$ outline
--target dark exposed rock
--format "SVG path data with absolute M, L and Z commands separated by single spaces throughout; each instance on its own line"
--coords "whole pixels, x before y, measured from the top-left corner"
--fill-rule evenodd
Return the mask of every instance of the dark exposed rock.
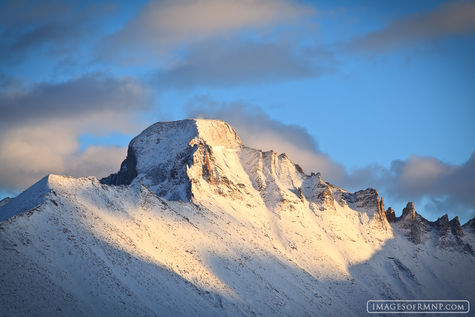
M 409 229 L 408 238 L 410 241 L 416 244 L 421 244 L 424 233 L 430 230 L 430 222 L 416 212 L 413 202 L 408 202 L 406 206 L 403 210 L 401 217 L 396 218 L 396 223 L 397 221 L 399 227 L 406 229 Z
M 295 167 L 298 172 L 302 174 L 304 174 L 304 172 L 301 166 L 297 164 L 295 164 Z
M 448 219 L 448 215 L 446 214 L 430 224 L 432 227 L 436 227 L 438 229 L 439 235 L 437 243 L 439 248 L 453 248 L 473 255 L 475 254 L 472 245 L 468 243 L 463 240 L 464 232 L 457 217 L 454 217 L 450 222 Z M 467 228 L 464 227 L 464 229 L 469 230 L 467 226 Z
M 392 207 L 390 207 L 386 210 L 385 214 L 387 219 L 389 223 L 395 222 L 396 218 L 395 212 Z
M 199 150 L 202 154 L 203 161 L 201 167 L 202 165 L 202 175 L 205 180 L 209 183 L 211 184 L 215 184 L 217 180 L 216 176 L 212 167 L 210 161 L 212 161 L 212 151 L 210 147 L 208 145 L 204 144 L 200 144 L 199 146 Z
M 462 237 L 464 234 L 458 218 L 456 215 L 450 222 L 449 221 L 451 231 L 453 235 L 460 237 Z
M 417 220 L 416 219 L 416 213 L 415 209 L 414 204 L 413 202 L 408 202 L 406 206 L 403 210 L 402 215 L 400 218 L 402 220 L 406 220 L 410 219 L 413 221 Z
M 342 196 L 345 201 L 350 205 L 358 210 L 368 210 L 379 213 L 380 209 L 380 201 L 378 192 L 372 188 L 367 189 L 358 191 L 354 193 L 344 193 Z
M 408 230 L 408 239 L 417 245 L 422 242 L 424 234 L 433 230 L 436 230 L 437 239 L 439 247 L 445 248 L 448 247 L 455 247 L 470 253 L 473 254 L 473 248 L 461 239 L 464 235 L 464 233 L 457 216 L 450 221 L 447 214 L 444 215 L 433 222 L 429 221 L 416 212 L 413 203 L 409 202 L 403 210 L 402 216 L 397 218 L 395 220 L 400 228 Z
M 119 172 L 112 174 L 107 177 L 101 179 L 100 182 L 104 184 L 111 185 L 129 185 L 137 175 L 136 166 L 137 162 L 135 153 L 131 145 L 129 145 L 126 159 L 122 163 Z
M 328 205 L 332 207 L 334 207 L 334 198 L 329 188 L 327 187 L 317 195 L 317 199 L 323 203 Z
M 379 204 L 379 213 L 381 216 L 385 216 L 385 210 L 383 198 L 382 196 Z
M 384 202 L 382 198 L 380 199 L 378 192 L 373 188 L 369 188 L 367 189 L 358 191 L 354 193 L 350 193 L 344 192 L 341 193 L 341 199 L 345 201 L 350 207 L 357 210 L 364 211 L 368 212 L 370 215 L 374 215 L 381 223 L 383 227 L 387 228 L 388 222 L 387 223 L 384 207 Z
M 444 236 L 448 234 L 449 232 L 450 226 L 448 216 L 446 213 L 445 215 L 444 215 L 436 220 L 435 225 L 437 228 L 441 236 Z

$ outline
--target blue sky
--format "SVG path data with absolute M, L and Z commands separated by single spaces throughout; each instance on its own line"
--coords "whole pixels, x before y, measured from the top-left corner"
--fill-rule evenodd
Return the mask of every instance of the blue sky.
M 467 220 L 475 215 L 475 126 L 472 121 L 475 116 L 475 2 L 471 1 L 323 1 L 254 0 L 238 1 L 198 0 L 194 1 L 118 2 L 0 1 L 0 31 L 4 40 L 0 47 L 0 133 L 0 196 L 14 195 L 48 173 L 103 176 L 118 169 L 130 139 L 153 122 L 199 116 L 222 119 L 230 122 L 252 146 L 286 152 L 308 172 L 320 171 L 328 181 L 352 190 L 374 186 L 399 213 L 407 200 L 416 201 L 416 210 L 432 220 L 445 213 Z

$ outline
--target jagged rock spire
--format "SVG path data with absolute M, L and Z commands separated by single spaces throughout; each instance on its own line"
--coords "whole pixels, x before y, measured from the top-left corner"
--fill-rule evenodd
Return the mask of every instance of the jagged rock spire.
M 403 220 L 410 219 L 413 221 L 417 220 L 416 219 L 416 213 L 415 209 L 414 204 L 413 202 L 408 202 L 406 206 L 403 210 L 401 218 Z
M 456 216 L 449 222 L 452 234 L 453 234 L 456 236 L 460 237 L 464 235 L 461 225 L 459 221 L 458 216 Z
M 396 219 L 395 211 L 394 211 L 392 207 L 390 207 L 386 210 L 385 214 L 388 221 L 389 222 L 391 223 L 395 221 Z
M 380 215 L 385 215 L 385 210 L 383 197 L 381 197 L 379 204 L 379 211 Z
M 446 213 L 445 215 L 444 215 L 437 219 L 435 223 L 438 229 L 441 236 L 444 236 L 448 234 L 450 227 L 448 216 Z

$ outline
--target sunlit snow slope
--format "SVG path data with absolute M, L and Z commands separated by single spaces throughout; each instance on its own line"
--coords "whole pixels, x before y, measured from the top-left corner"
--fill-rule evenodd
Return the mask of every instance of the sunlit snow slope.
M 409 204 L 400 218 L 386 210 L 376 190 L 372 189 L 351 193 L 323 181 L 318 174 L 307 175 L 285 155 L 247 148 L 227 123 L 209 120 L 184 120 L 154 124 L 131 141 L 127 157 L 118 173 L 100 181 L 93 177 L 77 179 L 63 176 L 49 175 L 16 198 L 0 207 L 0 273 L 0 316 L 214 316 L 358 316 L 366 313 L 367 299 L 462 299 L 475 300 L 474 220 L 461 227 L 457 219 L 450 221 L 444 217 L 435 222 L 429 222 L 416 213 L 413 205 Z

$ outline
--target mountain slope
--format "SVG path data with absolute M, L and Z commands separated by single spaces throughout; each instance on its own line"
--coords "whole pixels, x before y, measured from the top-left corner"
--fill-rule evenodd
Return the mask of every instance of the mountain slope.
M 100 181 L 93 177 L 79 178 L 49 175 L 0 209 L 0 263 L 0 315 L 21 316 L 34 313 L 43 316 L 60 315 L 123 316 L 220 315 L 356 316 L 365 313 L 367 299 L 407 298 L 416 299 L 475 299 L 473 288 L 475 258 L 471 246 L 474 240 L 473 225 L 461 227 L 445 218 L 432 224 L 417 214 L 410 203 L 401 217 L 387 218 L 381 198 L 374 189 L 351 193 L 323 181 L 319 174 L 306 175 L 286 156 L 245 147 L 230 126 L 221 121 L 185 120 L 151 126 L 131 142 L 127 157 L 118 173 Z

